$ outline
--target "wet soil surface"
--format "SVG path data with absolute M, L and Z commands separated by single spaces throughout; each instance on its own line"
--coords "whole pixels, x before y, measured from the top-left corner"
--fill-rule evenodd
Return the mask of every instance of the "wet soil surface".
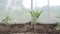
M 32 27 L 31 24 L 32 23 L 27 23 L 25 24 L 18 24 L 8 25 L 0 24 L 0 34 L 60 34 L 60 31 L 57 31 L 55 28 L 56 24 L 44 24 L 46 25 L 37 23 L 34 29 L 33 25 Z M 35 29 L 35 31 L 33 30 Z

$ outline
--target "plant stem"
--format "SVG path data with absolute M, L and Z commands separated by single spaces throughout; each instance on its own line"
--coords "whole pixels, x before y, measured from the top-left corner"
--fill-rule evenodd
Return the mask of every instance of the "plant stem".
M 36 27 L 37 18 L 35 17 L 32 18 L 32 24 L 34 29 L 34 33 L 36 30 L 35 26 Z

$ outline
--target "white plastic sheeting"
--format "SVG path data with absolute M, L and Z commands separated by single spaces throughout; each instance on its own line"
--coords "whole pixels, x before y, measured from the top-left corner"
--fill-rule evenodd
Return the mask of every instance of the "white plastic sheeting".
M 13 22 L 13 23 L 21 23 L 21 24 L 27 23 L 31 21 L 31 15 L 29 14 L 28 10 L 30 10 L 31 9 L 31 0 L 0 0 L 0 23 L 4 17 L 9 16 L 12 20 L 11 22 Z M 52 24 L 53 23 L 53 24 L 60 21 L 60 20 L 59 18 L 56 18 L 56 16 L 59 16 L 60 12 L 59 12 L 60 10 L 59 10 L 60 9 L 60 4 L 59 4 L 60 2 L 57 1 L 60 1 L 60 0 L 51 0 L 49 1 L 50 4 L 49 4 L 49 6 L 48 6 L 48 0 L 33 0 L 33 8 L 34 10 L 38 10 L 41 11 L 42 9 L 43 13 L 41 15 L 40 18 L 36 21 L 43 24 Z M 49 7 L 49 15 L 48 15 L 48 7 Z M 49 6 L 50 6 L 50 7 Z M 49 17 L 48 16 L 49 16 Z

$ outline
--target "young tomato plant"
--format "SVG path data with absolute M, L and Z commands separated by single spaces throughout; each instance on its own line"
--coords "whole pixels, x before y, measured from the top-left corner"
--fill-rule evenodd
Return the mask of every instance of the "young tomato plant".
M 6 25 L 11 25 L 7 22 L 11 21 L 10 17 L 8 16 L 7 16 L 1 21 Z
M 32 18 L 31 25 L 32 26 L 35 28 L 35 27 L 37 20 L 42 13 L 42 10 L 41 12 L 32 10 L 28 12 L 30 13 Z

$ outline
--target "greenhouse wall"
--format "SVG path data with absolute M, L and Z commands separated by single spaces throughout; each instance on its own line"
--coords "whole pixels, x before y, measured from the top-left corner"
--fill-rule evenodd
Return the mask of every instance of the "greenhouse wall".
M 44 11 L 43 12 L 37 21 L 37 23 L 48 24 L 54 24 L 60 22 L 60 1 L 59 3 L 60 0 L 33 0 L 33 2 L 30 0 L 0 0 L 0 23 L 2 23 L 2 19 L 3 19 L 7 16 L 9 16 L 11 19 L 10 24 L 11 22 L 14 23 L 21 23 L 22 24 L 30 22 L 31 20 L 32 19 L 30 14 L 29 11 L 29 10 L 33 9 L 32 10 Z

